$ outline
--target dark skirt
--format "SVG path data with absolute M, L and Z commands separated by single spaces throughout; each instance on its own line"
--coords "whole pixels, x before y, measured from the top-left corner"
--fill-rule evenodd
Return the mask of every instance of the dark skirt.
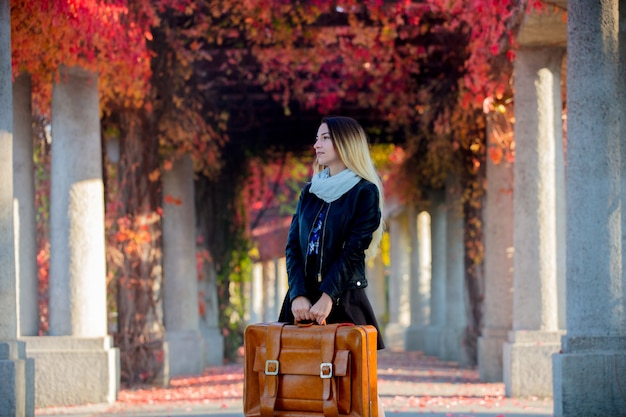
M 349 323 L 361 325 L 373 325 L 377 330 L 377 346 L 378 350 L 384 349 L 385 347 L 381 332 L 376 319 L 373 309 L 364 289 L 354 289 L 346 292 L 340 300 L 339 304 L 334 304 L 332 309 L 326 321 L 328 324 L 339 323 Z M 284 300 L 278 319 L 279 322 L 294 323 L 295 320 L 291 310 L 291 302 L 289 298 L 289 294 L 287 294 Z M 315 294 L 308 299 L 314 304 L 322 294 Z

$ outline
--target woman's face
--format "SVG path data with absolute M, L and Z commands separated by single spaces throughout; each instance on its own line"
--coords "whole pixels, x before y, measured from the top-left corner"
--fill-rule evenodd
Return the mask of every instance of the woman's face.
M 331 137 L 328 127 L 326 123 L 322 123 L 318 129 L 314 148 L 317 158 L 317 162 L 321 165 L 329 167 L 331 176 L 346 168 L 335 149 Z

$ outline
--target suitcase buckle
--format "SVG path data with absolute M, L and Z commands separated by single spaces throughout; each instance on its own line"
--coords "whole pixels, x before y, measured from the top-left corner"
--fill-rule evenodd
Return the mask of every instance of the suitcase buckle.
M 326 362 L 320 364 L 320 378 L 325 379 L 327 379 L 332 378 L 333 374 L 333 364 L 328 362 Z
M 279 364 L 278 360 L 266 360 L 265 367 L 265 375 L 269 375 L 273 376 L 278 375 L 279 368 Z

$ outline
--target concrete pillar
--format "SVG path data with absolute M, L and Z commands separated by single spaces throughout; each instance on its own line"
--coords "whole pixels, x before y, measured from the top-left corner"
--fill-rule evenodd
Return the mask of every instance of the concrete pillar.
M 626 122 L 623 117 L 626 112 L 626 80 L 624 76 L 626 65 L 626 2 L 570 0 L 568 4 L 568 71 L 567 88 L 568 110 L 567 177 L 567 256 L 567 333 L 562 339 L 562 353 L 553 354 L 554 416 L 559 417 L 626 416 L 626 403 L 624 399 L 626 372 L 626 298 L 624 235 L 626 228 L 624 205 L 626 197 Z
M 262 261 L 263 281 L 263 321 L 265 322 L 276 321 L 279 313 L 276 300 L 277 278 L 275 263 L 273 259 Z
M 252 274 L 250 286 L 249 307 L 249 323 L 258 323 L 263 321 L 263 267 L 261 262 L 254 262 L 252 269 Z
M 20 335 L 29 336 L 38 336 L 39 318 L 38 295 L 37 247 L 33 150 L 33 139 L 31 99 L 31 83 L 30 76 L 23 74 L 15 79 L 13 86 L 13 120 L 14 124 L 13 175 L 16 227 L 15 236 L 17 280 L 19 284 L 20 304 L 19 320 L 20 326 Z
M 52 102 L 51 190 L 50 225 L 50 334 L 55 336 L 98 337 L 107 334 L 104 231 L 104 204 L 102 175 L 98 85 L 97 76 L 77 67 L 62 69 L 58 83 L 54 84 Z
M 555 157 L 555 165 L 557 168 L 555 171 L 555 203 L 556 221 L 555 225 L 556 231 L 556 269 L 557 291 L 557 325 L 559 330 L 563 331 L 567 328 L 566 321 L 566 269 L 566 224 L 567 212 L 566 203 L 565 160 L 566 140 L 563 133 L 565 124 L 562 107 L 558 119 L 554 121 L 562 127 L 557 132 L 559 135 L 556 140 Z M 560 71 L 561 91 L 561 98 L 564 94 L 564 69 L 566 69 L 566 54 L 565 52 Z
M 53 85 L 52 102 L 51 193 L 50 218 L 50 337 L 22 337 L 27 343 L 27 351 L 36 361 L 36 406 L 69 405 L 88 403 L 111 403 L 117 399 L 120 378 L 119 353 L 108 333 L 107 324 L 105 270 L 104 209 L 98 80 L 96 75 L 77 67 L 69 68 L 61 67 L 59 81 Z
M 445 315 L 447 298 L 446 293 L 446 231 L 447 227 L 446 220 L 446 212 L 444 192 L 441 190 L 431 192 L 431 257 L 432 261 L 431 268 L 431 284 L 430 307 L 429 324 L 426 329 L 426 334 L 424 347 L 424 351 L 427 355 L 438 356 L 441 354 L 440 343 L 445 322 Z
M 273 293 L 272 297 L 274 306 L 273 311 L 269 317 L 269 321 L 277 321 L 287 288 L 287 279 L 285 257 L 272 259 L 274 274 L 274 278 Z
M 407 331 L 406 350 L 413 350 L 424 351 L 425 347 L 426 328 L 429 324 L 430 318 L 431 268 L 431 240 L 430 217 L 429 212 L 423 211 L 415 216 L 411 216 L 409 220 L 413 224 L 408 229 L 413 232 L 411 239 L 412 243 L 411 246 L 416 249 L 411 259 L 411 265 L 412 271 L 411 276 L 410 297 L 411 301 L 410 308 L 410 325 Z
M 380 249 L 375 257 L 367 261 L 366 266 L 366 275 L 368 282 L 368 287 L 366 287 L 366 293 L 372 305 L 377 321 L 381 325 L 385 322 L 385 318 L 387 311 L 387 289 L 385 273 L 385 268 L 381 250 Z
M 276 260 L 277 280 L 277 295 L 276 293 L 277 307 L 279 312 L 288 289 L 288 278 L 286 266 L 286 257 L 282 257 Z M 277 317 L 273 320 L 277 320 L 278 316 Z
M 184 155 L 173 163 L 172 169 L 163 174 L 163 194 L 166 200 L 163 205 L 163 278 L 164 321 L 170 358 L 170 376 L 193 375 L 201 373 L 204 368 L 204 340 L 201 335 L 199 326 L 198 279 L 196 267 L 195 216 L 193 169 L 192 161 L 190 155 Z M 176 203 L 167 202 L 169 195 Z
M 388 219 L 390 242 L 390 265 L 389 288 L 389 321 L 385 329 L 385 343 L 388 348 L 395 350 L 406 350 L 406 330 L 410 323 L 410 262 L 412 251 L 410 240 L 409 224 L 407 211 L 404 210 Z
M 514 277 L 513 328 L 503 349 L 503 375 L 507 396 L 552 396 L 551 354 L 559 351 L 561 332 L 558 326 L 558 309 L 557 278 L 558 274 L 557 251 L 556 171 L 564 169 L 559 153 L 563 153 L 561 114 L 561 95 L 560 72 L 564 49 L 560 48 L 536 48 L 519 50 L 514 69 L 515 92 L 515 122 L 516 156 L 514 171 Z
M 13 164 L 13 113 L 11 53 L 11 33 L 9 0 L 0 0 L 0 150 L 0 223 L 0 382 L 0 417 L 34 417 L 34 360 L 26 357 L 25 343 L 18 341 L 19 327 L 19 295 L 16 268 L 16 257 L 14 213 Z
M 461 198 L 462 192 L 459 183 L 454 177 L 450 177 L 446 183 L 446 289 L 446 303 L 444 328 L 442 332 L 440 356 L 442 360 L 455 361 L 464 366 L 469 364 L 469 358 L 464 347 L 464 338 L 467 321 L 467 314 L 466 310 L 467 302 L 467 293 L 465 283 L 465 262 L 464 221 Z
M 219 365 L 223 364 L 224 354 L 224 340 L 219 323 L 219 303 L 217 285 L 217 273 L 214 262 L 208 257 L 202 264 L 202 278 L 198 283 L 200 293 L 205 305 L 204 313 L 200 317 L 199 328 L 204 339 L 205 353 L 204 361 L 208 365 Z M 199 246 L 199 250 L 205 254 L 209 254 L 208 246 L 204 238 Z
M 503 382 L 502 350 L 513 324 L 513 223 L 513 164 L 503 159 L 497 165 L 488 155 L 486 168 L 487 184 L 484 213 L 484 266 L 485 276 L 483 310 L 483 324 L 482 333 L 478 340 L 478 367 L 481 380 L 485 382 Z M 491 122 L 487 129 L 491 131 Z M 503 117 L 510 117 L 508 113 Z

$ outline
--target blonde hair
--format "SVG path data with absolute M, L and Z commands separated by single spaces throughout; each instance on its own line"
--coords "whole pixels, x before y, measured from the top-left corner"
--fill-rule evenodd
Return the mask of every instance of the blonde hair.
M 359 176 L 376 185 L 379 193 L 379 206 L 381 214 L 380 224 L 373 234 L 371 243 L 366 251 L 366 259 L 372 259 L 376 254 L 383 234 L 384 224 L 382 217 L 384 201 L 383 189 L 382 182 L 374 166 L 370 153 L 367 135 L 361 125 L 355 120 L 349 117 L 335 116 L 324 117 L 320 123 L 327 124 L 333 145 L 338 155 L 347 168 L 351 170 Z M 314 175 L 323 170 L 325 166 L 319 164 L 316 158 L 313 168 Z

